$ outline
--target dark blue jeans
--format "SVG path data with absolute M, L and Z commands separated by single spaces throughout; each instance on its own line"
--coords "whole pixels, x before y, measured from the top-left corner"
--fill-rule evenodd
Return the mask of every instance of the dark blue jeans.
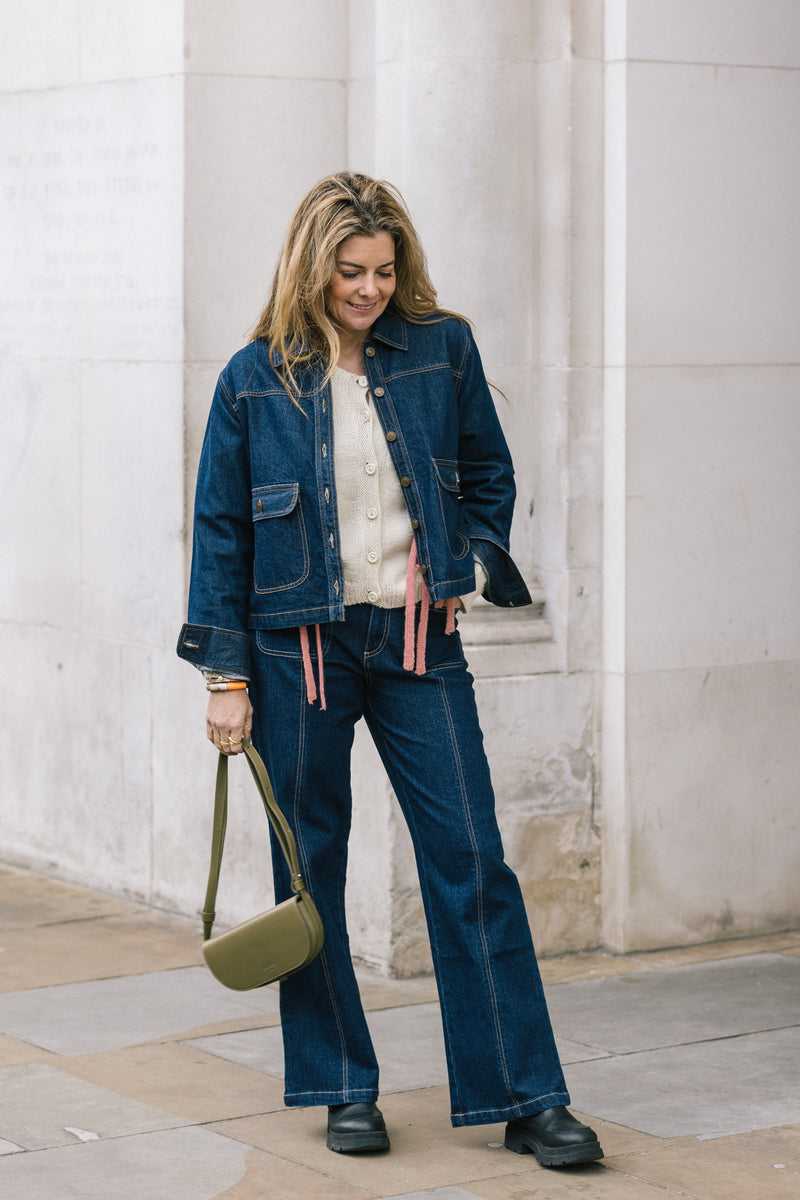
M 451 1096 L 451 1121 L 456 1126 L 496 1122 L 570 1103 L 553 1037 L 520 888 L 504 858 L 473 690 L 458 633 L 445 635 L 443 612 L 431 610 L 425 676 L 403 670 L 403 610 L 360 605 L 348 607 L 346 621 L 321 627 L 327 709 L 307 703 L 298 629 L 254 631 L 251 688 L 255 710 L 254 741 L 268 766 L 278 800 L 295 833 L 302 870 L 325 926 L 325 946 L 319 958 L 281 986 L 281 1015 L 285 1053 L 286 1105 L 297 1106 L 377 1100 L 379 1072 L 350 958 L 344 898 L 351 811 L 350 760 L 356 721 L 364 716 L 400 803 L 413 840 L 441 1005 Z M 282 854 L 273 847 L 277 899 L 289 897 L 288 875 Z

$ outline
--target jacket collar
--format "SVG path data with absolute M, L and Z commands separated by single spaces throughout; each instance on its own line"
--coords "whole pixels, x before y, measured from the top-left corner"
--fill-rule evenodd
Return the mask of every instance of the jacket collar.
M 408 348 L 408 334 L 406 322 L 400 316 L 385 311 L 377 320 L 373 326 L 368 337 L 382 342 L 405 352 Z

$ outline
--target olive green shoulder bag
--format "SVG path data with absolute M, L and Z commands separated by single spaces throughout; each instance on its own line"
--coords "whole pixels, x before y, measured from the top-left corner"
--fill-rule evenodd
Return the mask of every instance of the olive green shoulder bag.
M 290 976 L 312 961 L 322 949 L 324 935 L 321 919 L 302 879 L 294 836 L 275 798 L 268 774 L 261 758 L 248 740 L 244 740 L 243 749 L 270 822 L 289 866 L 293 897 L 212 939 L 211 934 L 227 821 L 228 757 L 220 753 L 217 773 L 212 848 L 208 885 L 202 917 L 204 929 L 203 953 L 206 963 L 219 982 L 234 990 L 246 990 L 263 986 Z

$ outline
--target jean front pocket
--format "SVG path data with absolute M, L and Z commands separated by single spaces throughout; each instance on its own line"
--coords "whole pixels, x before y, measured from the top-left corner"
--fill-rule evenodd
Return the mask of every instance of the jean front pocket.
M 271 629 L 260 629 L 255 632 L 255 641 L 259 652 L 264 655 L 301 660 L 302 656 L 299 628 L 293 626 Z M 331 642 L 332 630 L 329 622 L 321 627 L 321 644 L 324 659 Z M 313 630 L 309 630 L 309 647 L 311 659 L 316 662 L 318 656 L 316 642 Z
M 299 483 L 284 483 L 260 486 L 252 489 L 252 516 L 254 532 L 254 587 L 256 592 L 265 594 L 297 587 L 307 578 L 310 564 L 308 542 L 302 508 Z

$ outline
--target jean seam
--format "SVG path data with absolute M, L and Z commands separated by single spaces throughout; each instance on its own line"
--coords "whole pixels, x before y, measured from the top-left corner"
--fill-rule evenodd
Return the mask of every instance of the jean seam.
M 496 989 L 486 938 L 481 861 L 470 810 L 462 759 L 455 731 L 447 690 L 441 680 L 437 680 L 441 695 L 458 775 L 465 821 L 472 848 L 476 874 L 476 891 L 478 907 L 478 931 L 483 954 L 485 972 L 494 1021 L 496 1043 L 507 1094 L 515 1104 L 519 1102 L 512 1088 L 503 1039 Z
M 305 758 L 305 749 L 307 729 L 304 690 L 302 686 L 298 690 L 300 701 L 300 728 L 298 742 L 298 756 L 293 803 L 293 812 L 297 847 L 304 878 L 309 881 L 309 864 L 300 817 L 300 800 L 302 793 L 302 781 Z M 320 956 L 320 964 L 322 968 L 339 1037 L 341 1057 L 342 1083 L 342 1091 L 349 1089 L 349 1076 L 346 1039 L 330 971 L 324 944 Z
M 366 670 L 368 660 L 382 653 L 386 646 L 388 640 L 390 627 L 390 621 L 386 615 L 392 610 L 374 607 L 370 617 L 369 629 L 366 641 L 367 646 L 369 646 L 372 622 L 376 612 L 381 613 L 383 617 L 383 627 L 380 641 L 378 645 L 375 649 L 371 649 L 365 648 L 362 663 Z
M 420 888 L 427 902 L 425 909 L 431 947 L 434 953 L 434 965 L 440 997 L 440 1016 L 443 1025 L 449 1032 L 449 1036 L 445 1038 L 445 1045 L 449 1077 L 454 1100 L 458 1098 L 458 1079 L 455 1065 L 451 1060 L 449 1048 L 450 1042 L 455 1040 L 453 1031 L 449 1029 L 448 1010 L 447 1004 L 441 1002 L 441 995 L 444 988 L 444 980 L 440 980 L 435 961 L 441 940 L 437 930 L 434 906 L 431 900 L 432 893 L 427 876 L 427 863 L 423 855 L 415 854 Z M 403 797 L 402 808 L 415 848 L 424 844 L 418 833 L 416 817 L 408 800 L 408 793 L 403 781 L 399 779 L 399 787 L 393 783 L 400 803 L 401 793 Z M 384 764 L 391 757 L 387 752 L 387 743 L 382 731 L 375 723 L 370 723 L 370 732 Z M 369 700 L 367 704 L 370 710 Z

